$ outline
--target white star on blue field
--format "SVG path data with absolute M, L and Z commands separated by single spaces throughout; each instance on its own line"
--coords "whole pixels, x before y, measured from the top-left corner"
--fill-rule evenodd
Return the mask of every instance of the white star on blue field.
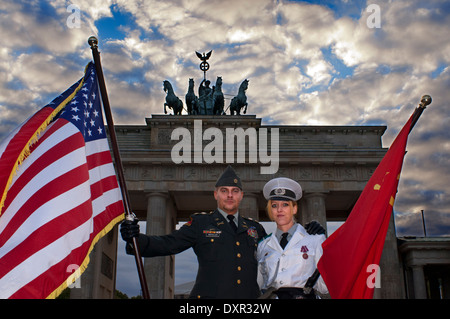
M 93 58 L 87 40 L 91 35 L 97 36 L 111 105 L 115 123 L 145 125 L 145 117 L 162 113 L 165 95 L 161 85 L 165 79 L 171 82 L 177 95 L 184 100 L 190 78 L 194 78 L 198 86 L 203 76 L 196 53 L 213 51 L 207 77 L 213 81 L 220 75 L 223 79 L 223 91 L 228 98 L 236 94 L 239 85 L 245 78 L 250 80 L 247 92 L 248 112 L 262 118 L 263 124 L 296 125 L 387 125 L 387 130 L 383 137 L 383 146 L 388 147 L 420 101 L 421 95 L 430 94 L 433 100 L 410 135 L 394 210 L 397 236 L 424 236 L 421 210 L 426 218 L 427 236 L 450 236 L 450 188 L 447 175 L 450 170 L 450 134 L 447 127 L 450 119 L 450 42 L 447 35 L 450 22 L 450 1 L 433 0 L 361 1 L 281 1 L 265 0 L 231 1 L 133 0 L 21 1 L 3 0 L 0 6 L 0 139 L 2 139 L 29 116 L 48 103 L 81 77 L 85 66 Z M 119 262 L 117 288 L 132 296 L 140 292 L 133 259 L 129 257 L 131 271 Z M 196 275 L 177 272 L 176 284 L 194 280 Z M 185 260 L 178 256 L 177 270 Z M 137 279 L 127 284 L 127 275 Z M 78 106 L 80 112 L 86 109 Z

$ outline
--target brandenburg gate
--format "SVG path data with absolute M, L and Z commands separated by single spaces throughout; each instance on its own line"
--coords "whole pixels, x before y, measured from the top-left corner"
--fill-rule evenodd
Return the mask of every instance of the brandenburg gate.
M 325 226 L 327 221 L 344 221 L 350 212 L 369 178 L 386 152 L 380 140 L 387 127 L 381 126 L 331 126 L 263 125 L 261 119 L 253 115 L 218 116 L 208 115 L 177 116 L 171 115 L 152 115 L 144 125 L 124 125 L 115 127 L 117 135 L 133 210 L 140 220 L 147 220 L 146 234 L 161 235 L 171 233 L 179 221 L 188 221 L 191 214 L 198 212 L 208 212 L 216 208 L 213 192 L 216 179 L 230 163 L 242 179 L 245 194 L 239 210 L 243 215 L 262 221 L 268 221 L 265 210 L 266 202 L 262 193 L 263 185 L 272 177 L 285 176 L 298 181 L 302 186 L 304 193 L 300 203 L 301 211 L 298 222 L 303 224 L 315 219 Z M 211 141 L 197 135 L 195 125 L 201 120 L 201 132 L 207 132 L 208 128 L 218 129 L 224 134 L 223 143 L 227 144 L 227 129 L 241 128 L 246 132 L 259 132 L 264 129 L 267 135 L 265 140 L 257 139 L 257 143 L 266 142 L 266 153 L 274 152 L 272 135 L 278 131 L 278 168 L 271 174 L 262 174 L 261 169 L 269 167 L 269 163 L 249 163 L 251 156 L 251 137 L 245 136 L 245 162 L 238 158 L 238 146 L 236 137 L 232 163 L 226 161 L 228 154 L 223 154 L 223 162 L 206 163 L 200 154 L 195 162 L 196 152 L 204 152 Z M 392 220 L 381 262 L 381 289 L 376 289 L 375 298 L 402 298 L 401 268 L 398 264 L 396 239 Z M 174 256 L 147 258 L 144 267 L 152 298 L 174 298 Z M 172 134 L 179 127 L 191 133 L 190 161 L 174 163 L 173 150 L 182 141 L 172 139 Z

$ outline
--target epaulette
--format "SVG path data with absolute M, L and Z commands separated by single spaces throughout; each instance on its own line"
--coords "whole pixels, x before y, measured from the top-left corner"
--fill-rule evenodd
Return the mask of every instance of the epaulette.
M 270 237 L 272 234 L 272 233 L 269 234 L 260 239 L 258 243 L 259 243 Z
M 201 215 L 209 215 L 213 213 L 212 211 L 208 213 L 206 212 L 200 212 L 194 213 L 190 216 Z
M 249 217 L 242 216 L 242 218 L 249 220 L 254 222 L 259 223 L 259 221 Z
M 211 215 L 213 212 L 212 211 L 208 213 L 206 212 L 200 212 L 194 213 L 190 215 L 190 220 L 184 225 L 189 226 L 193 223 L 192 222 L 194 217 L 197 216 L 204 215 L 202 216 Z
M 191 220 L 195 217 L 198 216 L 208 216 L 212 214 L 214 212 L 212 211 L 210 212 L 198 212 L 191 214 L 190 218 Z

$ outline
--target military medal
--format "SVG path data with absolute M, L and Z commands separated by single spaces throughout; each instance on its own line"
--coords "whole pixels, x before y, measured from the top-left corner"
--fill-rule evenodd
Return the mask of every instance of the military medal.
M 302 256 L 305 260 L 309 258 L 307 257 L 309 257 L 307 253 L 309 250 L 307 247 L 308 246 L 302 246 L 301 248 L 301 252 L 303 252 L 303 255 Z

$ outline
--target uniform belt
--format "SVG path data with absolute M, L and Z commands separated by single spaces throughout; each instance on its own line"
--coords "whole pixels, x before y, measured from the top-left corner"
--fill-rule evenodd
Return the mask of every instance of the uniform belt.
M 315 295 L 314 291 L 310 291 L 310 293 L 306 293 L 303 288 L 289 287 L 283 287 L 273 292 L 275 293 L 279 299 L 316 299 L 316 295 Z

